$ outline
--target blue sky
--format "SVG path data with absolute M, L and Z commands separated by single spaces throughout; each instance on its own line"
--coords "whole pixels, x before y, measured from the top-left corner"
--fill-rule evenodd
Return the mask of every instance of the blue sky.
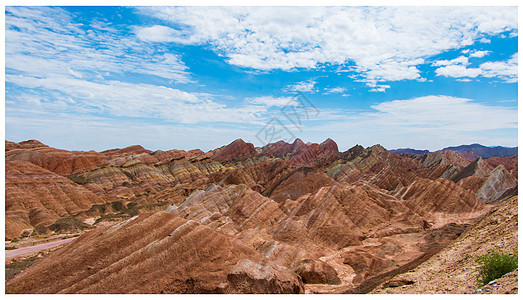
M 16 141 L 37 139 L 54 147 L 79 150 L 101 150 L 138 144 L 150 149 L 215 149 L 239 137 L 258 146 L 280 138 L 319 142 L 332 137 L 343 151 L 357 144 L 370 146 L 378 143 L 389 149 L 405 147 L 434 150 L 448 146 L 475 143 L 509 146 L 517 146 L 517 48 L 518 42 L 517 9 L 512 7 L 139 7 L 6 7 L 6 59 L 5 135 L 7 140 Z M 290 115 L 292 111 L 302 113 L 297 126 Z M 266 135 L 268 127 L 280 134 Z

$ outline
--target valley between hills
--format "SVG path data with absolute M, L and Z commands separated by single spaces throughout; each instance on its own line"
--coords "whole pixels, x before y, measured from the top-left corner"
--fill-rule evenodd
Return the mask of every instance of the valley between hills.
M 357 145 L 343 152 L 331 138 L 321 143 L 305 143 L 297 138 L 292 144 L 281 141 L 258 148 L 240 139 L 212 151 L 190 150 L 151 151 L 139 146 L 101 151 L 71 151 L 54 148 L 35 140 L 20 143 L 5 141 L 5 220 L 6 254 L 14 249 L 73 236 L 77 238 L 31 258 L 31 262 L 6 279 L 5 288 L 7 294 L 104 293 L 327 293 L 517 293 L 517 270 L 500 279 L 500 285 L 478 290 L 475 257 L 493 251 L 517 253 L 518 155 L 487 156 L 469 149 L 460 153 L 457 149 L 432 152 L 390 151 L 379 145 L 366 148 Z M 6 260 L 6 267 L 27 262 L 27 256 Z

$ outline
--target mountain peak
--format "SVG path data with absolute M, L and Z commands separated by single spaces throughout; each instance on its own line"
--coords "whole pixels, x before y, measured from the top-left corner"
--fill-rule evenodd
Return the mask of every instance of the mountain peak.
M 331 139 L 329 138 L 328 137 L 325 141 L 320 144 L 320 147 L 325 150 L 328 151 L 335 152 L 339 152 L 338 149 L 337 143 Z
M 212 158 L 218 161 L 222 161 L 231 160 L 239 158 L 246 156 L 258 154 L 253 144 L 244 142 L 241 138 L 234 140 L 234 141 L 228 145 L 224 147 L 212 156 Z

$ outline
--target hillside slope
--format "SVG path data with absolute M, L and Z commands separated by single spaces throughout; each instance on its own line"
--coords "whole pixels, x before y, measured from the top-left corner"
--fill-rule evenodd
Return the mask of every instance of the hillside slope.
M 517 253 L 518 249 L 518 197 L 512 197 L 493 209 L 491 212 L 465 231 L 461 236 L 441 251 L 411 271 L 396 276 L 374 290 L 372 293 L 399 293 L 403 294 L 422 293 L 449 293 L 456 294 L 473 293 L 478 289 L 477 282 L 477 265 L 476 258 L 491 251 L 502 251 L 506 253 Z M 498 293 L 517 293 L 517 270 L 510 276 L 506 276 L 503 280 L 503 287 L 491 291 Z

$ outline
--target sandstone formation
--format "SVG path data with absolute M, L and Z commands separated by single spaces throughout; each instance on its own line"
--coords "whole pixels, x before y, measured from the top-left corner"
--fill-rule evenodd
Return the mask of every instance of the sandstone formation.
M 52 148 L 35 142 L 30 144 L 34 147 L 28 148 L 28 143 L 21 142 L 22 146 L 8 150 L 6 148 L 6 161 L 27 161 L 60 175 L 66 175 L 89 170 L 102 165 L 106 162 L 103 156 L 93 151 L 92 152 L 70 151 Z
M 357 145 L 342 153 L 330 138 L 320 144 L 306 143 L 297 138 L 292 144 L 281 141 L 258 148 L 239 139 L 226 146 L 204 153 L 199 150 L 150 151 L 138 145 L 99 152 L 70 151 L 51 148 L 37 141 L 14 143 L 6 141 L 6 231 L 11 239 L 40 225 L 47 228 L 58 220 L 89 220 L 97 229 L 81 235 L 79 239 L 11 279 L 6 286 L 8 293 L 320 293 L 367 292 L 386 279 L 418 266 L 459 236 L 463 230 L 494 207 L 499 207 L 517 194 L 517 178 L 511 174 L 517 170 L 517 158 L 468 158 L 450 150 L 431 153 L 391 153 L 380 145 L 365 148 Z M 402 280 L 390 282 L 389 287 L 401 284 Z
M 477 271 L 478 265 L 475 258 L 491 251 L 501 251 L 507 254 L 518 253 L 518 197 L 513 197 L 495 208 L 486 216 L 473 226 L 468 228 L 454 241 L 439 253 L 409 272 L 395 276 L 376 288 L 372 293 L 400 293 L 404 294 L 421 293 L 431 294 L 436 293 L 452 294 L 475 293 L 478 288 L 477 283 Z M 505 281 L 502 290 L 507 293 L 517 293 L 517 275 L 514 279 Z M 388 282 L 397 282 L 402 283 L 394 287 L 389 285 Z
M 478 189 L 477 194 L 478 199 L 482 200 L 486 203 L 490 203 L 500 199 L 504 197 L 507 192 L 517 187 L 517 182 L 515 178 L 508 172 L 503 165 L 499 165 L 489 174 L 482 186 Z
M 237 139 L 230 144 L 225 147 L 217 152 L 211 158 L 215 160 L 221 162 L 235 159 L 239 159 L 248 156 L 252 156 L 257 153 L 252 143 L 246 143 L 241 139 Z
M 6 211 L 6 238 L 11 239 L 16 237 L 26 230 L 30 232 L 33 228 L 39 225 L 48 226 L 52 224 L 60 218 L 76 215 L 91 208 L 95 204 L 105 203 L 104 198 L 96 195 L 85 188 L 76 184 L 68 179 L 31 163 L 22 161 L 11 161 L 6 163 L 5 185 L 6 199 L 5 207 Z
M 100 228 L 90 232 L 9 281 L 6 287 L 6 293 L 298 293 L 303 291 L 302 284 L 295 273 L 268 261 L 255 251 L 238 240 L 219 233 L 208 227 L 195 222 L 180 218 L 166 212 L 160 212 L 153 214 L 145 214 L 108 228 Z

